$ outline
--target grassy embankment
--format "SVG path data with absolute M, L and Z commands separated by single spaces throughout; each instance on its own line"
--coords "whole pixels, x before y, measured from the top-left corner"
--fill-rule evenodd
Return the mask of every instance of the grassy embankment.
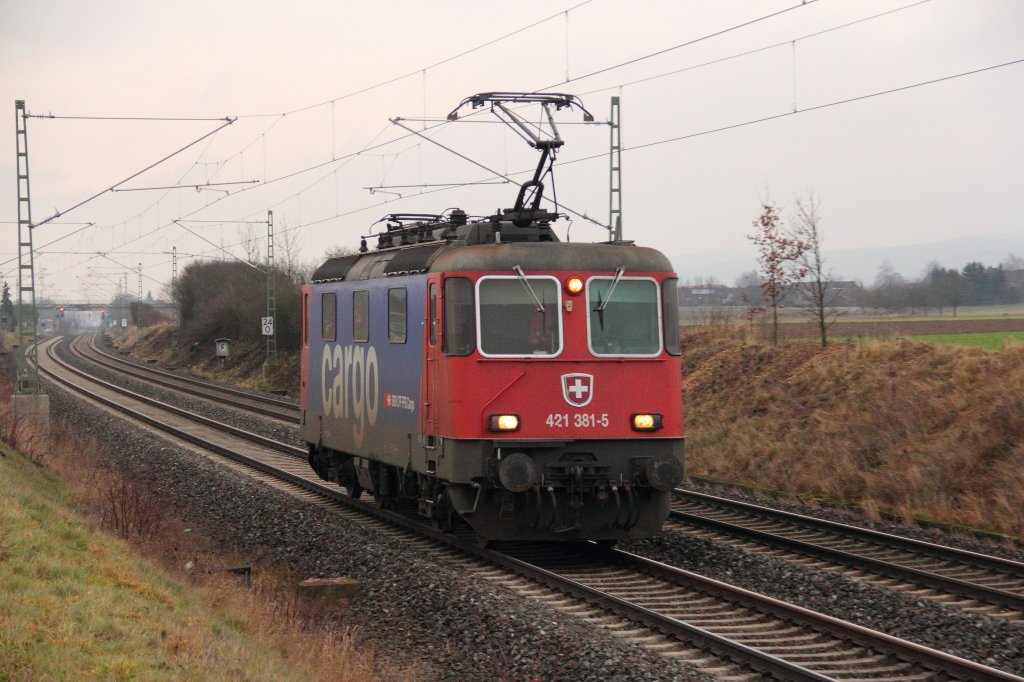
M 919 519 L 935 520 L 1022 537 L 1024 533 L 1024 344 L 1011 344 L 999 352 L 921 343 L 906 339 L 871 341 L 858 345 L 836 344 L 825 350 L 809 343 L 785 343 L 776 347 L 755 338 L 746 327 L 725 324 L 684 328 L 684 400 L 687 408 L 688 466 L 692 474 L 774 490 L 854 504 L 871 514 L 883 511 Z
M 235 385 L 248 389 L 262 391 L 283 390 L 293 397 L 298 396 L 299 384 L 299 358 L 297 353 L 282 349 L 276 353 L 276 362 L 270 369 L 265 366 L 267 357 L 265 342 L 235 341 L 230 344 L 229 356 L 222 365 L 216 357 L 213 340 L 193 347 L 184 344 L 175 352 L 171 351 L 171 328 L 167 325 L 139 329 L 134 327 L 121 331 L 116 329 L 111 335 L 119 348 L 130 352 L 137 359 L 151 360 L 161 367 L 181 369 L 216 382 Z
M 0 681 L 52 679 L 340 680 L 411 679 L 410 672 L 388 668 L 357 647 L 353 632 L 338 623 L 339 607 L 312 602 L 301 597 L 292 578 L 267 572 L 255 574 L 251 586 L 243 586 L 226 573 L 189 570 L 189 566 L 229 566 L 232 557 L 219 556 L 163 514 L 158 496 L 97 466 L 99 445 L 78 442 L 56 427 L 50 439 L 32 439 L 1 415 L 5 440 L 32 454 L 27 456 L 0 444 L 0 635 Z

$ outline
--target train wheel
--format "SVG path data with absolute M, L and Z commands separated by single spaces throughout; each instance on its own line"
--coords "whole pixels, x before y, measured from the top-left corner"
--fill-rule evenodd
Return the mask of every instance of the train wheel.
M 353 483 L 345 487 L 348 493 L 351 498 L 355 499 L 359 499 L 364 489 L 357 483 Z

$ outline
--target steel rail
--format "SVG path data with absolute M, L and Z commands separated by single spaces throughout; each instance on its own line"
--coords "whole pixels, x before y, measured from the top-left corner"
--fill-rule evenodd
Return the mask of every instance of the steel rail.
M 679 639 L 695 643 L 725 658 L 737 661 L 778 679 L 826 680 L 831 678 L 798 665 L 733 641 L 702 628 L 688 624 L 500 552 L 481 547 L 475 542 L 430 527 L 417 520 L 353 499 L 340 491 L 216 444 L 148 415 L 142 414 L 41 367 L 47 376 L 96 401 L 179 438 L 315 493 L 387 520 L 493 563 L 510 567 L 515 572 L 563 593 L 570 594 L 618 615 Z M 900 656 L 920 665 L 922 658 L 930 668 L 968 680 L 1024 680 L 1020 677 L 909 642 L 819 614 L 647 559 L 616 550 L 602 550 L 610 557 L 642 566 L 645 572 L 660 571 L 678 581 L 681 577 L 704 584 L 710 590 L 727 591 L 756 601 L 766 609 L 786 612 L 785 620 L 800 618 L 821 621 L 846 631 L 848 639 L 867 642 L 869 648 L 890 651 L 902 648 L 905 653 Z M 135 393 L 88 375 L 58 358 L 54 351 L 56 343 L 49 343 L 46 348 L 46 356 L 73 373 L 108 389 L 175 414 L 210 425 L 211 420 Z M 269 441 L 274 450 L 297 449 L 257 435 L 256 441 Z M 228 430 L 247 440 L 251 433 L 232 428 Z
M 72 390 L 132 418 L 183 440 L 301 488 L 369 514 L 513 572 L 562 593 L 568 594 L 618 615 L 630 614 L 628 619 L 645 624 L 658 624 L 657 631 L 681 634 L 680 639 L 692 642 L 727 659 L 744 662 L 759 671 L 780 679 L 821 680 L 826 678 L 747 647 L 699 628 L 665 618 L 578 583 L 561 578 L 550 572 L 496 551 L 480 547 L 476 539 L 467 539 L 441 531 L 412 518 L 352 498 L 344 493 L 217 444 L 138 411 L 73 382 L 44 367 L 40 364 L 40 369 L 47 376 Z M 54 351 L 56 343 L 50 343 L 46 348 L 46 356 L 66 370 L 86 380 L 160 409 L 167 409 L 177 415 L 196 419 L 207 426 L 210 420 L 95 378 L 59 358 Z M 234 434 L 247 439 L 245 433 Z
M 650 559 L 608 547 L 607 552 L 624 562 L 634 564 L 663 577 L 667 580 L 702 585 L 709 591 L 718 592 L 730 598 L 751 604 L 760 611 L 771 613 L 785 620 L 802 622 L 813 628 L 876 650 L 889 653 L 900 659 L 966 680 L 1006 680 L 1020 682 L 1023 678 L 1008 672 L 1003 671 L 855 624 L 731 585 Z
M 793 549 L 801 553 L 936 589 L 941 591 L 1024 613 L 1024 594 L 993 587 L 940 573 L 872 557 L 866 554 L 799 539 L 698 513 L 673 509 L 669 517 L 678 522 L 713 528 L 735 536 L 750 538 L 759 543 Z M 911 551 L 938 560 L 959 562 L 967 568 L 996 572 L 1008 579 L 1017 579 L 1024 587 L 1024 564 L 1013 560 L 884 533 L 877 531 L 701 493 L 676 489 L 677 498 L 691 498 L 703 504 L 725 511 L 756 515 L 759 519 L 794 525 L 836 535 L 842 538 L 874 543 L 888 549 L 904 552 Z
M 165 370 L 143 366 L 113 355 L 97 346 L 93 337 L 89 343 L 89 348 L 110 362 L 103 362 L 99 360 L 91 360 L 113 368 L 115 364 L 131 368 L 124 372 L 138 376 L 151 375 L 160 379 L 146 379 L 154 383 L 181 390 L 181 385 L 195 386 L 201 389 L 205 395 L 223 394 L 276 407 L 295 414 L 282 415 L 281 411 L 275 412 L 271 410 L 263 411 L 259 408 L 242 403 L 216 398 L 221 402 L 261 413 L 273 417 L 298 420 L 298 405 L 288 401 L 272 398 L 194 378 L 179 375 Z
M 92 382 L 133 399 L 179 416 L 285 454 L 298 458 L 305 459 L 308 453 L 302 448 L 277 441 L 255 433 L 247 431 L 134 392 L 93 376 L 65 362 L 56 356 L 53 349 L 58 344 L 52 343 L 46 349 L 48 357 L 65 369 Z M 131 416 L 135 416 L 158 428 L 176 431 L 175 435 L 183 432 L 170 425 L 155 419 L 150 422 L 150 417 L 124 407 L 91 391 L 90 396 L 105 404 Z M 63 384 L 71 386 L 69 382 L 40 366 L 41 370 Z M 185 438 L 196 444 L 202 444 L 190 438 Z

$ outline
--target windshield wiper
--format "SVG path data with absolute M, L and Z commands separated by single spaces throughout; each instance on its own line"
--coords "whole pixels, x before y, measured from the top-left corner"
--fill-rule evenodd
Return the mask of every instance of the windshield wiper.
M 519 265 L 514 265 L 513 270 L 518 276 L 520 281 L 532 297 L 536 307 L 537 312 L 544 313 L 545 309 L 543 305 L 530 285 L 522 269 Z
M 601 303 L 599 295 L 599 303 L 598 307 L 594 309 L 597 312 L 602 313 L 610 301 L 613 293 L 616 287 L 624 273 L 624 266 L 619 266 L 616 270 L 613 280 L 606 294 L 606 298 Z

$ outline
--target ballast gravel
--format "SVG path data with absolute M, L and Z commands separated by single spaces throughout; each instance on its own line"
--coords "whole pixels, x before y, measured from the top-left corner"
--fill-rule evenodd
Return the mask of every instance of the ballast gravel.
M 79 434 L 96 438 L 110 451 L 111 464 L 151 486 L 175 516 L 214 541 L 261 566 L 281 566 L 302 577 L 346 576 L 359 580 L 359 592 L 342 614 L 342 621 L 357 626 L 363 639 L 385 658 L 418 668 L 422 680 L 583 680 L 604 681 L 707 680 L 711 678 L 685 665 L 632 645 L 543 604 L 522 598 L 507 589 L 467 577 L 455 567 L 439 563 L 414 547 L 403 547 L 398 540 L 368 527 L 345 521 L 328 509 L 300 500 L 142 430 L 126 428 L 124 421 L 50 386 L 51 417 Z
M 149 434 L 124 427 L 124 422 L 51 388 L 51 413 L 78 431 L 96 436 L 109 447 L 118 466 L 152 483 L 180 518 L 244 556 L 279 565 L 305 577 L 352 576 L 361 582 L 359 597 L 346 609 L 345 620 L 360 627 L 364 637 L 384 655 L 425 666 L 424 680 L 683 680 L 708 678 L 691 668 L 629 644 L 543 605 L 484 582 L 475 581 L 388 536 L 356 523 L 341 522 L 335 513 L 292 497 Z M 868 584 L 837 574 L 667 530 L 656 538 L 619 544 L 623 549 L 1016 674 L 1024 676 L 1024 624 L 978 614 Z M 90 367 L 94 373 L 166 401 L 287 442 L 299 442 L 293 428 L 177 396 Z M 849 513 L 756 498 L 757 503 L 911 535 L 982 552 L 1003 554 L 1021 560 L 1021 554 L 961 538 L 858 519 Z M 733 491 L 730 496 L 753 498 Z

